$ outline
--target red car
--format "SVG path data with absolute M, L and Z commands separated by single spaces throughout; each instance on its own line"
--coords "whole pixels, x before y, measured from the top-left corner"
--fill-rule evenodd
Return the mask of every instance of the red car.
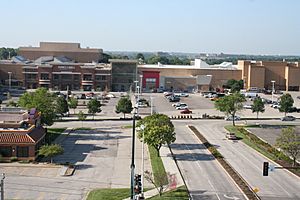
M 185 109 L 180 112 L 182 114 L 191 114 L 192 112 L 192 111 L 188 109 Z

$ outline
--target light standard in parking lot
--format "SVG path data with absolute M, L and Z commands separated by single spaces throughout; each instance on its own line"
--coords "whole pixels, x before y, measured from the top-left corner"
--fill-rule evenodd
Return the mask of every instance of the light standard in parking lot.
M 135 106 L 134 108 L 133 117 L 133 121 L 132 138 L 132 147 L 131 164 L 130 166 L 131 170 L 131 200 L 135 199 L 134 198 L 134 185 L 135 167 L 134 161 L 135 155 L 134 156 L 135 152 L 135 126 L 136 112 L 137 108 Z
M 143 83 L 143 75 L 140 75 L 140 95 L 142 95 Z
M 9 92 L 11 89 L 11 78 L 12 72 L 8 72 L 9 78 Z
M 275 88 L 275 82 L 277 81 L 271 80 L 272 86 L 272 104 L 274 101 L 274 94 L 275 90 L 274 92 Z

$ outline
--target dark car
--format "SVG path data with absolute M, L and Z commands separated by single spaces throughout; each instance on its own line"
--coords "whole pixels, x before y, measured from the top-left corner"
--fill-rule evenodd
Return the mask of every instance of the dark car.
M 179 112 L 182 114 L 191 114 L 193 112 L 187 108 Z
M 293 121 L 297 119 L 293 116 L 286 116 L 281 118 L 280 117 L 281 121 Z
M 80 99 L 86 99 L 86 95 L 85 94 L 81 94 Z
M 169 98 L 169 102 L 179 102 L 180 100 L 180 98 L 176 96 L 173 96 Z

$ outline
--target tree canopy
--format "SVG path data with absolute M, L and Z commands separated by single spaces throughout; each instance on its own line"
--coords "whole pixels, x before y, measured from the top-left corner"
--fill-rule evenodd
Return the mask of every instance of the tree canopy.
M 230 91 L 233 92 L 239 92 L 242 88 L 243 90 L 244 85 L 244 81 L 242 80 L 229 79 L 226 84 L 226 87 L 232 90 Z
M 241 94 L 237 92 L 232 94 L 219 99 L 219 100 L 216 101 L 215 104 L 216 109 L 220 111 L 225 113 L 226 115 L 230 115 L 232 116 L 233 126 L 235 126 L 235 116 L 237 112 L 243 108 L 243 102 L 245 101 L 245 97 Z
M 71 109 L 73 109 L 75 115 L 75 109 L 77 108 L 78 104 L 78 100 L 76 98 L 72 97 L 70 99 L 69 97 L 68 103 L 68 107 Z
M 38 154 L 43 156 L 47 158 L 50 158 L 51 164 L 53 160 L 53 156 L 54 157 L 58 155 L 60 155 L 64 153 L 64 149 L 59 145 L 57 144 L 53 144 L 51 145 L 45 145 L 40 148 L 38 152 Z
M 13 48 L 6 48 L 2 47 L 1 49 L 0 47 L 0 59 L 8 59 L 10 55 L 10 58 L 17 55 L 18 50 Z
M 57 97 L 56 102 L 56 113 L 61 115 L 62 116 L 69 111 L 68 104 L 66 100 L 62 95 L 61 97 Z
M 55 110 L 56 106 L 55 107 L 56 100 L 56 96 L 48 92 L 47 89 L 43 88 L 39 88 L 34 92 L 27 92 L 22 95 L 19 100 L 18 103 L 20 106 L 28 109 L 35 108 L 39 111 L 41 112 L 41 120 L 42 124 L 50 126 L 52 125 L 56 116 Z
M 265 111 L 265 107 L 264 103 L 260 97 L 256 97 L 258 98 L 255 98 L 253 103 L 252 110 L 253 114 L 255 111 L 257 115 L 257 120 L 258 118 L 259 112 L 263 113 Z
M 294 101 L 291 95 L 287 93 L 287 94 L 282 95 L 279 99 L 279 110 L 280 112 L 284 112 L 284 113 L 286 117 L 286 113 L 293 107 Z
M 292 157 L 293 161 L 293 166 L 295 166 L 297 157 L 300 151 L 300 134 L 296 132 L 294 128 L 290 127 L 282 129 L 282 133 L 281 134 L 276 140 L 276 146 L 283 150 L 283 151 L 287 153 Z
M 144 142 L 149 145 L 153 147 L 157 150 L 158 156 L 160 156 L 159 151 L 162 145 L 166 144 L 170 145 L 169 144 L 173 143 L 176 139 L 176 135 L 174 131 L 174 126 L 168 116 L 167 116 L 163 114 L 154 114 L 149 116 L 148 116 L 141 120 L 137 123 L 137 127 L 141 127 L 143 124 L 144 128 L 144 130 L 140 129 L 138 132 L 138 136 L 141 140 L 142 139 L 144 135 Z
M 118 113 L 122 113 L 124 114 L 124 118 L 125 118 L 125 114 L 127 113 L 131 113 L 131 112 L 133 109 L 131 100 L 127 97 L 122 97 L 118 102 L 118 104 L 116 106 L 116 112 Z
M 91 99 L 88 103 L 87 105 L 88 111 L 88 112 L 93 114 L 93 120 L 94 118 L 95 113 L 98 113 L 102 111 L 101 109 L 101 105 L 100 101 L 99 101 L 95 99 Z

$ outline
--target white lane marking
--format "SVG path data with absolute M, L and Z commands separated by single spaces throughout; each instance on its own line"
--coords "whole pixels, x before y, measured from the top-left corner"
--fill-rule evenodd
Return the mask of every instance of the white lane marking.
M 239 198 L 234 196 L 232 197 L 228 196 L 225 194 L 224 193 L 224 197 L 228 199 L 238 200 Z

